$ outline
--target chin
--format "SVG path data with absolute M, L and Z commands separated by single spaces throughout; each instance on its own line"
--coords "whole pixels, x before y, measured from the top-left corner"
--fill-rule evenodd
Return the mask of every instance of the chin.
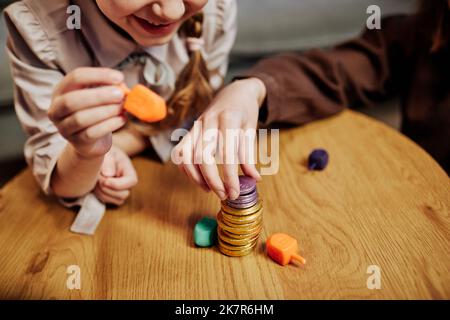
M 145 47 L 159 46 L 162 45 L 169 43 L 172 39 L 174 35 L 175 34 L 173 34 L 162 37 L 154 38 L 150 38 L 139 36 L 134 37 L 134 39 L 140 46 Z

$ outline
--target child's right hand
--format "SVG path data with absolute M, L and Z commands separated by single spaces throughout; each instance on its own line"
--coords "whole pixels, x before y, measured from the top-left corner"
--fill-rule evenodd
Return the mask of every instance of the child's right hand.
M 124 92 L 117 87 L 125 80 L 123 74 L 115 70 L 103 68 L 79 68 L 66 75 L 54 91 L 51 105 L 48 111 L 48 116 L 63 137 L 71 143 L 80 156 L 87 158 L 95 158 L 105 155 L 110 149 L 112 145 L 112 133 L 124 126 L 126 120 L 122 112 L 122 102 L 124 98 Z

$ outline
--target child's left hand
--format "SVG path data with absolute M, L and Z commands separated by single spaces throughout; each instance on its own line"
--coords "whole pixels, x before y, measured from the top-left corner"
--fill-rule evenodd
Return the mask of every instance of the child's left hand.
M 113 146 L 110 151 L 106 154 L 102 165 L 99 179 L 93 193 L 105 204 L 111 204 L 119 206 L 123 204 L 129 196 L 131 188 L 137 184 L 138 180 L 136 172 L 130 158 L 120 148 Z

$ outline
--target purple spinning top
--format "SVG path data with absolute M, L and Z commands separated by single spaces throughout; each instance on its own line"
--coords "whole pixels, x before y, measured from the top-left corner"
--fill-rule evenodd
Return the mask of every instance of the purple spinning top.
M 329 158 L 327 151 L 323 149 L 317 149 L 313 150 L 308 159 L 308 169 L 311 170 L 324 170 L 328 164 Z

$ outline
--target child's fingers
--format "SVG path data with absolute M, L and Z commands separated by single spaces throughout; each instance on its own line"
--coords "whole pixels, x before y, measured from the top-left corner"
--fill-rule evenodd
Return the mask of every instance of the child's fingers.
M 128 155 L 122 152 L 121 152 L 116 155 L 117 160 L 117 172 L 116 176 L 127 176 L 131 177 L 136 180 L 135 181 L 137 184 L 138 180 L 138 179 L 136 171 L 132 162 Z
M 182 141 L 175 147 L 173 152 L 176 156 L 181 162 L 178 166 L 181 171 L 183 171 L 190 180 L 199 185 L 205 190 L 209 190 L 209 188 L 204 180 L 198 167 L 194 164 L 193 149 L 193 141 L 194 139 L 192 131 L 183 137 Z
M 123 177 L 111 178 L 106 179 L 103 185 L 105 187 L 119 191 L 124 190 L 130 189 L 136 185 L 138 181 L 136 177 L 134 176 L 121 176 Z
M 106 204 L 111 204 L 119 206 L 123 204 L 126 200 L 127 199 L 120 199 L 113 197 L 110 196 L 104 193 L 102 189 L 98 188 L 96 188 L 94 192 L 94 193 L 100 201 L 101 201 Z
M 105 136 L 123 127 L 126 123 L 126 119 L 124 116 L 114 117 L 101 122 L 82 131 L 68 138 L 75 143 L 81 143 L 79 144 L 88 143 L 92 143 Z
M 241 164 L 241 168 L 244 174 L 247 176 L 251 177 L 257 181 L 261 181 L 261 176 L 256 168 L 255 164 L 243 163 Z
M 74 70 L 65 77 L 57 87 L 55 91 L 55 96 L 79 89 L 84 88 L 88 86 L 99 85 L 118 85 L 122 83 L 124 79 L 123 74 L 119 71 L 111 69 L 105 68 L 99 68 L 83 67 Z
M 211 190 L 208 185 L 206 181 L 201 173 L 201 171 L 198 164 L 194 164 L 195 170 L 197 174 L 197 180 L 199 181 L 195 181 L 207 192 L 210 192 Z
M 116 190 L 101 186 L 101 190 L 105 195 L 118 200 L 125 200 L 129 197 L 130 193 L 130 191 L 129 189 L 123 190 Z
M 227 189 L 228 195 L 231 200 L 236 200 L 239 196 L 239 178 L 238 163 L 239 159 L 238 154 L 241 131 L 240 126 L 242 119 L 240 116 L 226 115 L 220 116 L 220 130 L 224 138 L 224 142 L 222 148 L 223 152 L 223 167 L 224 183 Z M 231 134 L 227 130 L 233 130 Z
M 115 105 L 107 105 L 88 109 L 77 112 L 61 121 L 57 126 L 60 132 L 64 136 L 69 136 L 86 129 L 96 124 L 111 118 L 116 117 L 122 114 L 122 107 L 119 103 Z
M 203 190 L 207 192 L 211 191 L 211 190 L 201 174 L 200 170 L 197 165 L 196 167 L 193 166 L 195 165 L 186 163 L 186 164 L 179 165 L 179 168 L 185 173 L 187 177 L 200 186 Z
M 225 190 L 225 187 L 220 177 L 217 165 L 214 159 L 211 159 L 211 162 L 203 162 L 200 164 L 198 164 L 198 169 L 199 167 L 201 173 L 209 188 L 214 191 L 221 200 L 225 200 L 227 198 L 227 194 Z
M 123 91 L 117 87 L 113 86 L 107 86 L 103 87 L 93 88 L 73 91 L 55 98 L 51 107 L 48 113 L 49 118 L 53 121 L 58 121 L 78 111 L 93 107 L 121 103 L 124 97 Z
M 261 177 L 255 165 L 256 161 L 256 150 L 255 146 L 256 138 L 256 130 L 250 134 L 241 134 L 240 138 L 239 149 L 239 161 L 241 164 L 241 168 L 244 174 L 253 178 L 258 181 L 260 181 Z
M 239 178 L 238 163 L 228 164 L 225 163 L 223 167 L 223 176 L 224 184 L 226 187 L 227 193 L 230 200 L 235 200 L 239 197 L 240 191 L 239 182 Z
M 203 140 L 204 136 L 200 135 L 194 140 L 194 158 L 196 166 L 195 169 L 200 171 L 201 175 L 206 182 L 210 190 L 213 190 L 221 200 L 225 200 L 227 198 L 227 194 L 224 186 L 219 174 L 217 164 L 214 157 L 217 144 L 217 135 L 211 137 L 214 147 L 209 155 L 203 148 Z M 214 118 L 209 119 L 207 118 L 203 118 L 203 129 L 202 131 L 204 135 L 211 130 L 217 134 L 217 120 Z M 190 170 L 191 174 L 194 171 Z
M 105 181 L 104 180 L 103 176 L 104 177 L 108 178 L 109 177 L 114 177 L 116 174 L 116 162 L 113 156 L 109 153 L 107 153 L 104 158 L 103 165 L 102 163 L 101 169 L 101 173 L 103 177 L 102 177 L 101 182 Z
M 190 133 L 182 140 L 181 145 L 182 151 L 181 155 L 182 161 L 182 166 L 183 170 L 190 179 L 195 183 L 202 187 L 205 191 L 210 190 L 200 171 L 199 166 L 195 164 L 194 152 L 193 148 L 194 142 L 194 137 L 192 133 Z

